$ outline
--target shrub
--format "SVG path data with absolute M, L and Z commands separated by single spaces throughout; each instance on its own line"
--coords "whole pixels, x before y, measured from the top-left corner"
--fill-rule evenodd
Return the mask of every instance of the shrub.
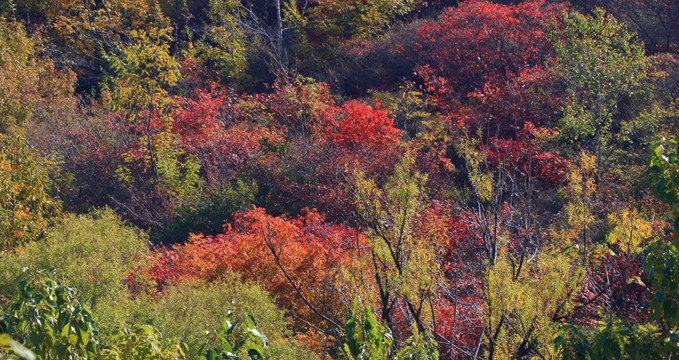
M 190 354 L 199 354 L 199 350 L 203 344 L 209 348 L 221 346 L 218 334 L 224 321 L 230 318 L 234 321 L 245 323 L 248 313 L 257 319 L 257 329 L 268 336 L 270 340 L 269 346 L 264 350 L 266 356 L 277 359 L 311 359 L 315 356 L 301 348 L 292 340 L 286 338 L 292 334 L 287 328 L 288 324 L 283 311 L 278 309 L 268 293 L 252 282 L 243 282 L 235 275 L 227 275 L 223 280 L 211 283 L 185 283 L 165 289 L 148 315 L 151 323 L 167 336 L 181 339 L 187 343 Z
M 147 325 L 135 325 L 131 328 L 123 328 L 113 339 L 113 346 L 109 349 L 103 351 L 103 359 L 108 360 L 140 359 L 153 360 L 172 360 L 185 359 L 185 355 L 186 346 L 177 339 L 164 337 L 162 334 L 152 327 Z
M 141 261 L 148 251 L 146 243 L 146 235 L 135 228 L 124 224 L 121 219 L 109 209 L 95 211 L 88 215 L 67 215 L 61 223 L 47 231 L 46 240 L 28 243 L 10 252 L 0 254 L 0 294 L 13 297 L 17 291 L 24 267 L 32 271 L 43 270 L 57 273 L 64 281 L 78 290 L 80 300 L 91 308 L 98 323 L 102 324 L 102 334 L 107 337 L 117 328 L 124 325 L 128 315 L 126 303 L 130 302 L 130 294 L 124 282 L 127 275 L 130 271 L 139 267 Z
M 44 272 L 39 272 L 21 281 L 19 285 L 19 293 L 7 314 L 0 313 L 0 333 L 6 333 L 18 338 L 20 342 L 37 353 L 40 358 L 57 360 L 64 359 L 89 358 L 96 355 L 98 344 L 98 333 L 90 310 L 77 300 L 75 290 L 58 282 Z

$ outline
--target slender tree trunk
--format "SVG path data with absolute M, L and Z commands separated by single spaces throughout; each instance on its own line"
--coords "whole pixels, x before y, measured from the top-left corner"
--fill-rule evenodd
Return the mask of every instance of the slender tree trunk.
M 277 24 L 277 56 L 279 60 L 281 67 L 283 64 L 283 27 L 281 9 L 281 0 L 276 0 Z
M 156 185 L 159 181 L 159 177 L 155 158 L 153 145 L 152 140 L 151 126 L 152 114 L 154 110 L 154 98 L 152 94 L 150 97 L 150 102 L 147 115 L 146 122 L 147 147 L 149 152 L 150 162 L 151 168 Z

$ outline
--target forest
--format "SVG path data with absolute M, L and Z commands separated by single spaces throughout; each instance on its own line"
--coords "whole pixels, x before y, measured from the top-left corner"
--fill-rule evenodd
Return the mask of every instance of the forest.
M 679 3 L 674 0 L 203 0 L 0 0 L 0 359 L 392 360 L 519 359 L 672 359 L 679 358 Z

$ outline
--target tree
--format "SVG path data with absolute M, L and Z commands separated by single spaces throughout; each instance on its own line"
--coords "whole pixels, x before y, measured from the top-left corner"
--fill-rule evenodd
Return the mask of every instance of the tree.
M 235 177 L 262 152 L 262 142 L 276 143 L 275 135 L 263 128 L 255 125 L 245 124 L 239 115 L 240 98 L 232 92 L 221 90 L 214 84 L 210 90 L 199 89 L 190 97 L 180 97 L 176 99 L 177 106 L 172 115 L 172 132 L 179 136 L 178 142 L 187 154 L 194 155 L 200 160 L 201 170 L 208 186 L 213 187 L 223 186 Z
M 385 360 L 389 359 L 396 360 L 414 359 L 431 360 L 439 359 L 439 353 L 436 342 L 432 339 L 421 338 L 416 334 L 407 340 L 407 345 L 400 349 L 393 349 L 394 342 L 391 334 L 388 329 L 381 324 L 369 306 L 365 308 L 362 320 L 355 303 L 354 308 L 347 318 L 344 328 L 345 334 L 347 341 L 344 345 L 344 353 L 351 360 Z
M 177 339 L 163 337 L 161 333 L 149 325 L 140 325 L 136 324 L 131 328 L 124 328 L 117 334 L 113 337 L 113 345 L 109 348 L 102 351 L 102 359 L 109 360 L 119 360 L 135 358 L 141 359 L 164 360 L 180 360 L 186 358 L 186 346 Z
M 351 287 L 343 281 L 343 271 L 355 257 L 356 247 L 362 246 L 365 240 L 352 229 L 345 226 L 325 223 L 322 215 L 310 210 L 298 217 L 289 219 L 284 216 L 274 217 L 269 215 L 261 208 L 254 208 L 246 212 L 238 214 L 234 222 L 226 226 L 224 233 L 213 236 L 193 235 L 185 245 L 176 245 L 168 249 L 161 249 L 155 254 L 156 261 L 150 271 L 153 278 L 161 287 L 197 279 L 215 281 L 225 277 L 231 272 L 242 274 L 244 279 L 261 282 L 267 290 L 276 296 L 279 305 L 295 314 L 300 321 L 296 326 L 300 328 L 311 323 L 329 333 L 336 333 L 339 328 L 338 324 L 348 300 L 341 290 Z
M 230 316 L 224 320 L 223 328 L 219 332 L 220 343 L 219 347 L 205 349 L 204 354 L 200 354 L 200 360 L 206 360 L 210 359 L 219 360 L 239 360 L 238 353 L 247 352 L 248 360 L 265 360 L 264 350 L 268 345 L 269 341 L 266 335 L 262 334 L 257 328 L 257 323 L 255 319 L 252 315 L 248 314 L 245 320 L 245 324 L 247 327 L 247 335 L 245 339 L 235 339 L 235 335 L 234 331 L 240 323 L 232 322 Z
M 29 120 L 39 118 L 63 105 L 62 101 L 68 102 L 72 89 L 72 76 L 55 71 L 53 63 L 41 59 L 35 44 L 36 39 L 29 38 L 20 24 L 0 20 L 0 239 L 0 249 L 6 249 L 23 242 L 41 237 L 47 225 L 49 217 L 60 212 L 60 204 L 48 195 L 49 180 L 47 171 L 48 163 L 37 157 L 27 142 L 24 127 Z
M 551 47 L 547 39 L 547 27 L 558 20 L 558 16 L 565 8 L 559 3 L 547 4 L 543 1 L 529 1 L 514 5 L 504 5 L 486 1 L 471 0 L 462 2 L 459 7 L 446 8 L 435 21 L 427 21 L 418 29 L 419 39 L 415 49 L 416 54 L 422 54 L 423 60 L 419 65 L 427 65 L 439 76 L 443 77 L 461 97 L 488 84 L 494 85 L 499 81 L 545 63 L 547 54 L 551 53 Z
M 399 141 L 400 131 L 393 127 L 393 119 L 388 117 L 386 111 L 381 109 L 382 105 L 378 103 L 373 106 L 356 101 L 351 101 L 343 104 L 341 108 L 331 107 L 323 111 L 322 115 L 325 117 L 325 129 L 323 129 L 323 138 L 329 142 L 337 146 L 350 149 L 368 147 L 380 148 L 392 146 Z
M 127 119 L 142 126 L 139 130 L 143 131 L 145 137 L 143 145 L 147 150 L 145 157 L 154 181 L 159 182 L 158 156 L 155 149 L 157 142 L 164 142 L 159 139 L 167 136 L 156 135 L 156 142 L 153 137 L 152 127 L 153 117 L 160 116 L 154 125 L 162 130 L 168 127 L 168 118 L 162 119 L 171 104 L 167 96 L 168 88 L 176 84 L 178 79 L 178 64 L 173 56 L 169 54 L 170 28 L 153 28 L 150 33 L 134 30 L 131 34 L 136 43 L 123 49 L 120 57 L 112 57 L 111 65 L 115 72 L 116 78 L 113 95 L 113 110 L 120 109 L 125 109 Z M 167 149 L 159 149 L 160 152 Z
M 353 183 L 357 211 L 362 224 L 367 229 L 369 242 L 369 253 L 364 256 L 366 267 L 370 268 L 373 285 L 362 280 L 367 285 L 376 289 L 368 289 L 363 298 L 374 299 L 368 294 L 376 290 L 380 316 L 389 326 L 393 333 L 411 328 L 425 336 L 430 336 L 435 328 L 434 302 L 441 279 L 441 249 L 446 242 L 445 219 L 444 215 L 428 209 L 424 187 L 426 175 L 420 173 L 414 169 L 414 157 L 406 154 L 395 168 L 393 173 L 380 188 L 374 180 L 366 178 L 364 172 L 356 171 Z
M 555 323 L 574 310 L 577 292 L 582 283 L 583 271 L 578 257 L 561 250 L 567 246 L 547 230 L 546 226 L 555 215 L 539 209 L 536 203 L 542 192 L 561 182 L 567 176 L 562 169 L 570 163 L 555 151 L 546 150 L 546 143 L 553 135 L 549 130 L 536 128 L 530 123 L 512 139 L 487 137 L 483 129 L 460 122 L 458 129 L 455 147 L 467 172 L 461 174 L 465 179 L 455 193 L 459 210 L 454 213 L 456 229 L 450 243 L 449 267 L 452 280 L 446 292 L 448 302 L 465 309 L 477 307 L 483 326 L 474 343 L 470 342 L 467 334 L 455 350 L 470 356 L 483 351 L 488 358 L 549 357 L 553 355 L 551 340 L 556 334 Z M 473 323 L 474 318 L 461 311 L 453 312 L 465 317 L 466 323 Z M 476 328 L 470 326 L 467 331 L 473 334 Z
M 573 311 L 576 305 L 575 299 L 576 289 L 580 289 L 583 273 L 582 268 L 577 265 L 577 256 L 557 252 L 543 251 L 525 264 L 520 270 L 510 255 L 502 253 L 495 265 L 487 267 L 485 278 L 484 297 L 487 356 L 491 359 L 520 358 L 535 356 L 542 358 L 553 358 L 555 355 L 552 342 L 558 333 L 557 320 Z
M 614 318 L 612 313 L 607 321 L 591 330 L 578 326 L 564 326 L 559 337 L 554 342 L 563 359 L 601 358 L 633 359 L 637 358 L 666 359 L 679 355 L 679 348 L 677 344 L 677 331 L 679 327 L 679 279 L 677 275 L 677 265 L 679 261 L 679 252 L 677 245 L 679 238 L 679 186 L 679 147 L 676 139 L 670 139 L 656 147 L 650 162 L 649 173 L 653 189 L 659 199 L 670 205 L 673 222 L 671 238 L 656 238 L 645 251 L 644 269 L 647 282 L 655 295 L 645 307 L 649 310 L 648 319 L 653 322 L 630 323 Z M 627 280 L 639 282 L 644 285 L 639 278 Z
M 135 42 L 119 49 L 120 53 L 109 58 L 116 75 L 112 78 L 111 109 L 124 120 L 120 125 L 137 140 L 126 149 L 123 155 L 125 162 L 115 170 L 120 182 L 128 188 L 129 200 L 116 199 L 116 207 L 124 209 L 144 227 L 150 227 L 162 233 L 167 218 L 173 218 L 173 208 L 198 192 L 203 184 L 199 174 L 200 164 L 195 156 L 186 154 L 180 143 L 178 134 L 173 133 L 173 124 L 172 111 L 176 105 L 174 100 L 169 95 L 169 90 L 176 85 L 179 78 L 179 64 L 170 51 L 171 27 L 153 27 L 149 31 L 135 30 L 129 34 Z
M 647 79 L 650 64 L 644 53 L 643 45 L 635 41 L 635 35 L 609 15 L 605 14 L 603 10 L 596 9 L 593 18 L 573 12 L 567 13 L 564 17 L 565 26 L 562 33 L 554 33 L 551 38 L 557 57 L 554 65 L 554 69 L 567 89 L 568 101 L 562 110 L 563 114 L 560 126 L 564 140 L 577 142 L 596 156 L 597 179 L 600 183 L 608 170 L 608 161 L 615 148 L 612 143 L 615 139 L 615 133 L 621 126 L 621 121 L 618 116 L 619 105 L 623 99 L 641 90 L 642 80 Z
M 9 249 L 24 242 L 42 237 L 52 215 L 56 215 L 60 209 L 60 204 L 48 195 L 48 175 L 44 167 L 44 162 L 40 161 L 28 147 L 22 131 L 15 128 L 10 132 L 0 133 L 0 239 L 0 249 Z
M 407 14 L 415 8 L 416 2 L 412 0 L 379 0 L 366 2 L 352 1 L 313 1 L 309 7 L 308 14 L 304 28 L 313 45 L 319 47 L 323 47 L 346 40 L 370 40 L 380 35 L 382 31 L 390 26 L 397 19 Z
M 6 11 L 0 10 L 6 18 L 19 18 L 32 25 L 33 30 L 49 41 L 50 46 L 44 46 L 45 51 L 61 66 L 70 68 L 78 74 L 78 88 L 86 90 L 97 89 L 106 73 L 107 63 L 106 54 L 128 41 L 129 34 L 134 30 L 148 30 L 166 21 L 156 0 L 129 1 L 125 0 L 64 0 L 49 2 L 30 0 L 13 0 L 8 2 L 16 6 Z
M 236 80 L 241 85 L 254 85 L 246 83 L 271 78 L 271 76 L 288 76 L 293 74 L 295 69 L 294 47 L 299 44 L 289 40 L 296 38 L 295 34 L 298 29 L 299 22 L 304 22 L 303 15 L 308 3 L 294 1 L 274 0 L 259 2 L 248 0 L 210 0 L 208 16 L 211 21 L 204 37 L 198 44 L 196 55 L 217 67 L 224 77 Z M 245 72 L 247 66 L 260 61 L 267 66 L 268 74 Z
M 77 216 L 72 214 L 66 216 L 47 230 L 43 239 L 27 243 L 15 248 L 12 252 L 0 252 L 0 294 L 6 299 L 15 296 L 19 289 L 18 285 L 25 275 L 22 270 L 37 271 L 41 270 L 58 273 L 62 281 L 78 289 L 78 299 L 80 303 L 89 307 L 97 323 L 102 340 L 107 340 L 135 315 L 124 306 L 129 304 L 132 294 L 125 281 L 129 274 L 140 267 L 144 268 L 144 258 L 149 255 L 148 237 L 138 229 L 125 224 L 111 209 L 96 211 L 90 214 Z
M 647 50 L 651 53 L 676 51 L 679 44 L 679 30 L 677 30 L 679 23 L 679 6 L 676 2 L 669 0 L 652 0 L 648 1 L 632 0 L 617 1 L 603 0 L 598 0 L 594 1 L 575 1 L 572 3 L 590 12 L 595 7 L 600 7 L 604 9 L 626 24 L 629 28 L 635 31 L 644 42 Z

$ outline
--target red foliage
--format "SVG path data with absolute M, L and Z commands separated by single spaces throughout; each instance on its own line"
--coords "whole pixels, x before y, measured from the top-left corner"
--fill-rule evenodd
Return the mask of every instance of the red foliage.
M 554 83 L 554 74 L 539 66 L 524 69 L 516 75 L 495 84 L 486 83 L 483 88 L 475 90 L 468 95 L 470 101 L 468 114 L 463 118 L 467 125 L 478 128 L 485 120 L 489 129 L 498 129 L 503 134 L 520 132 L 528 122 L 540 126 L 549 126 L 557 120 L 553 118 L 562 106 L 562 96 L 557 92 Z
M 546 25 L 556 22 L 564 9 L 564 5 L 557 3 L 545 4 L 544 0 L 529 1 L 514 5 L 505 5 L 479 0 L 469 0 L 462 3 L 456 8 L 446 8 L 436 21 L 426 23 L 419 29 L 420 41 L 416 48 L 424 58 L 424 64 L 429 64 L 450 82 L 451 86 L 466 92 L 521 72 L 525 69 L 542 64 L 551 50 L 545 31 Z
M 205 64 L 195 57 L 187 54 L 181 61 L 180 66 L 181 76 L 179 86 L 182 90 L 189 92 L 193 92 L 199 89 L 206 89 L 214 86 L 214 83 L 221 81 L 216 71 L 205 66 Z
M 322 111 L 322 115 L 325 121 L 325 126 L 322 134 L 324 139 L 333 144 L 346 149 L 369 148 L 375 148 L 393 146 L 399 141 L 401 131 L 393 127 L 393 119 L 388 117 L 386 111 L 380 109 L 382 104 L 376 104 L 375 107 L 359 101 L 350 101 L 345 103 L 340 107 L 330 107 Z
M 98 114 L 88 119 L 89 123 L 85 124 L 74 122 L 70 126 L 62 128 L 51 137 L 45 139 L 46 152 L 53 151 L 63 154 L 64 159 L 57 170 L 69 174 L 73 177 L 68 187 L 61 187 L 61 196 L 67 209 L 77 211 L 83 211 L 88 207 L 101 207 L 110 204 L 110 196 L 118 196 L 122 191 L 115 173 L 117 168 L 124 162 L 123 155 L 129 142 L 126 132 L 121 129 L 120 120 L 115 114 L 103 115 Z M 96 108 L 89 111 L 97 112 Z
M 642 269 L 642 259 L 638 256 L 623 254 L 614 255 L 610 254 L 604 257 L 596 268 L 592 269 L 587 275 L 585 284 L 578 294 L 576 299 L 579 303 L 575 310 L 571 320 L 580 323 L 593 325 L 599 319 L 607 317 L 606 311 L 614 310 L 616 316 L 631 322 L 637 322 L 646 304 L 650 301 L 653 294 L 646 288 L 628 280 L 634 277 L 639 277 L 642 281 L 646 282 L 645 274 Z
M 447 357 L 456 358 L 470 357 L 475 352 L 480 340 L 483 326 L 483 305 L 481 277 L 485 255 L 483 239 L 476 224 L 477 220 L 472 213 L 463 211 L 448 217 L 448 237 L 449 241 L 446 247 L 445 266 L 445 273 L 449 283 L 440 290 L 439 297 L 436 301 L 437 322 L 436 335 L 440 348 L 440 352 Z
M 540 145 L 528 138 L 529 134 L 540 131 L 534 128 L 531 123 L 527 123 L 524 129 L 517 139 L 506 139 L 490 138 L 484 150 L 492 168 L 503 167 L 517 173 L 523 177 L 540 180 L 551 185 L 556 185 L 564 178 L 566 170 L 571 162 L 565 159 L 556 151 L 541 149 Z
M 180 98 L 177 102 L 179 107 L 173 114 L 174 121 L 172 130 L 180 136 L 180 141 L 185 151 L 198 156 L 201 162 L 201 167 L 209 184 L 228 182 L 230 178 L 251 161 L 261 150 L 260 143 L 264 140 L 273 143 L 280 141 L 279 136 L 274 132 L 264 128 L 238 123 L 245 116 L 240 107 L 239 99 L 235 94 L 218 89 L 213 85 L 210 90 L 198 90 L 193 98 Z
M 437 326 L 436 331 L 436 337 L 442 357 L 455 359 L 471 357 L 475 352 L 478 345 L 482 340 L 481 336 L 483 329 L 483 319 L 481 318 L 483 303 L 479 290 L 481 285 L 478 277 L 471 276 L 464 274 L 451 283 L 449 287 L 435 301 Z
M 276 110 L 273 114 L 277 123 L 286 126 L 290 135 L 283 151 L 268 153 L 260 159 L 257 170 L 259 178 L 266 179 L 271 186 L 268 198 L 271 204 L 267 207 L 270 211 L 296 214 L 304 207 L 316 208 L 327 214 L 330 219 L 341 219 L 348 222 L 353 211 L 353 197 L 347 192 L 346 181 L 350 171 L 358 167 L 373 177 L 384 178 L 399 157 L 400 131 L 393 127 L 393 120 L 387 116 L 386 111 L 358 101 L 352 101 L 338 107 L 333 105 L 331 101 L 314 105 L 318 110 L 314 113 L 307 113 L 313 108 L 306 100 L 298 99 L 297 103 L 279 100 L 266 102 L 272 106 L 276 104 Z M 282 108 L 277 105 L 293 105 L 302 107 L 279 112 Z M 300 122 L 291 122 L 292 116 L 282 116 L 291 111 Z M 294 123 L 307 125 L 293 126 Z

